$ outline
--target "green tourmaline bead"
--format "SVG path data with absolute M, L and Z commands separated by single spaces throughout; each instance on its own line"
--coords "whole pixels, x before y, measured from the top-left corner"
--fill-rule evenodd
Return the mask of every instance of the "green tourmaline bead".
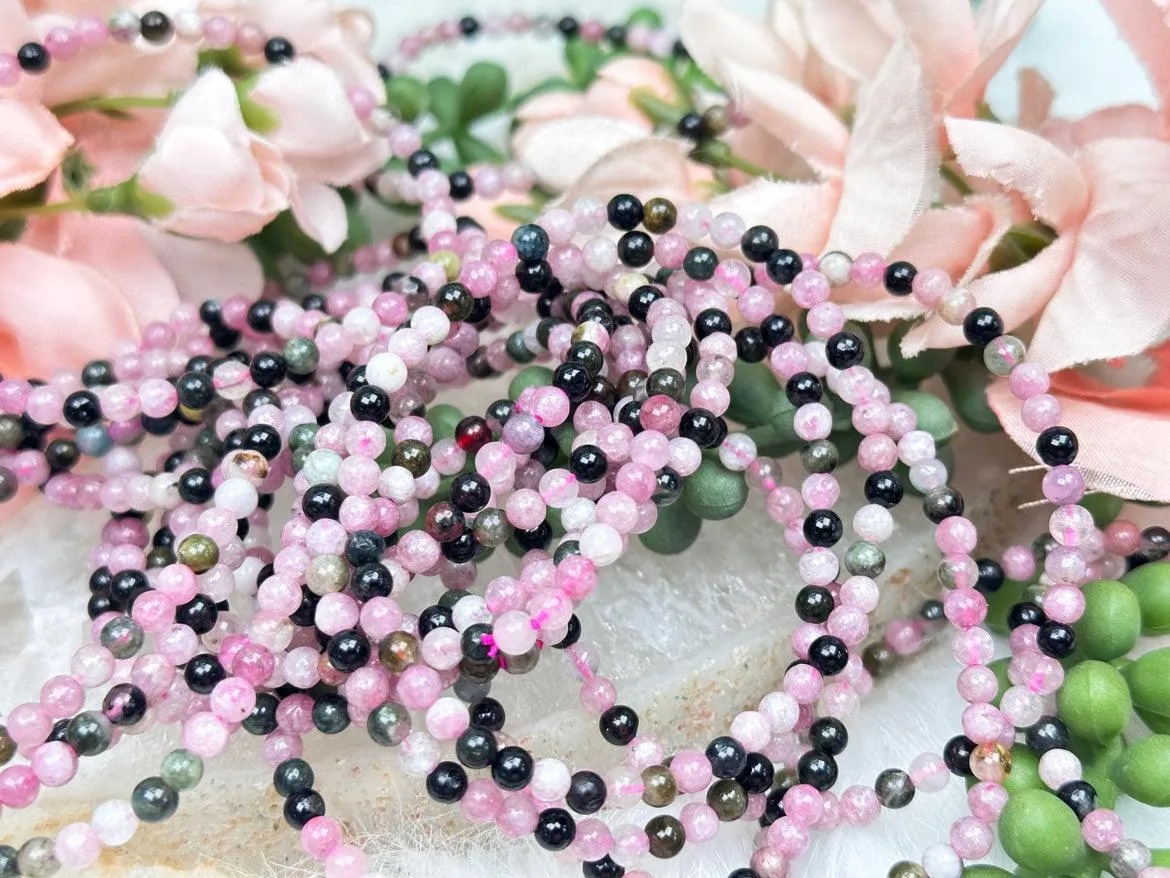
M 525 344 L 523 331 L 516 331 L 509 335 L 506 341 L 505 347 L 508 354 L 517 364 L 527 364 L 534 360 L 536 355 Z
M 1084 616 L 1074 625 L 1078 650 L 1089 658 L 1108 662 L 1125 655 L 1135 646 L 1141 631 L 1141 611 L 1139 603 L 1132 590 L 1122 583 L 1115 580 L 1096 580 L 1085 585 L 1082 590 L 1086 601 Z
M 1147 636 L 1155 636 L 1170 633 L 1170 562 L 1159 562 L 1141 565 L 1123 576 L 1121 581 L 1134 591 L 1140 606 L 1142 618 L 1142 633 Z
M 920 865 L 909 861 L 900 861 L 892 866 L 888 873 L 888 878 L 926 878 L 926 872 Z
M 484 509 L 477 515 L 472 528 L 473 533 L 480 544 L 489 548 L 494 548 L 505 544 L 513 535 L 513 526 L 508 522 L 505 512 L 498 508 L 490 507 Z
M 685 844 L 686 838 L 685 829 L 679 820 L 669 815 L 661 815 L 651 819 L 644 827 L 649 840 L 649 851 L 652 856 L 661 859 L 668 859 L 677 855 L 682 849 Z
M 1135 711 L 1152 731 L 1170 735 L 1170 646 L 1144 654 L 1121 671 L 1129 687 Z
M 1156 734 L 1131 744 L 1125 752 L 1112 765 L 1111 776 L 1122 792 L 1141 802 L 1156 807 L 1170 807 L 1170 735 Z
M 1056 695 L 1059 714 L 1073 735 L 1092 743 L 1105 743 L 1120 734 L 1128 724 L 1133 708 L 1127 684 L 1118 671 L 1104 662 L 1089 660 L 1075 665 L 1066 672 L 1064 684 Z
M 288 372 L 294 375 L 307 375 L 313 372 L 319 364 L 319 351 L 316 345 L 312 340 L 305 338 L 293 338 L 286 343 L 283 352 Z
M 19 419 L 10 415 L 2 415 L 0 419 L 0 449 L 9 450 L 14 450 L 18 448 L 24 437 L 24 431 Z
M 18 852 L 16 864 L 19 870 L 19 874 L 28 878 L 47 878 L 57 873 L 61 867 L 59 862 L 54 855 L 54 840 L 47 837 L 39 836 L 30 839 L 23 844 Z
M 322 554 L 311 559 L 305 574 L 305 583 L 314 594 L 321 595 L 338 592 L 345 588 L 349 581 L 350 575 L 350 569 L 346 561 L 338 555 Z
M 316 435 L 318 428 L 317 424 L 299 424 L 290 432 L 288 442 L 290 448 L 294 450 L 301 448 L 313 449 Z
M 139 624 L 128 616 L 120 616 L 109 621 L 103 628 L 100 634 L 101 645 L 108 649 L 117 659 L 126 659 L 134 657 L 142 647 L 145 637 L 145 633 Z
M 66 741 L 80 756 L 95 756 L 107 750 L 112 742 L 113 727 L 108 718 L 99 711 L 83 711 L 72 718 L 66 728 Z
M 1072 810 L 1053 794 L 1045 790 L 1024 790 L 1012 794 L 1001 815 L 998 826 L 1003 847 L 1017 864 L 1047 875 L 1061 875 L 1079 868 L 1087 856 L 1087 849 L 1082 839 L 1080 824 Z
M 538 664 L 541 652 L 540 648 L 535 645 L 520 655 L 506 655 L 507 665 L 505 669 L 507 673 L 514 675 L 522 675 L 531 672 Z
M 884 553 L 880 548 L 866 541 L 859 540 L 852 543 L 846 553 L 845 562 L 849 571 L 854 575 L 876 578 L 883 572 L 886 560 Z
M 219 548 L 214 540 L 204 534 L 192 534 L 181 540 L 177 548 L 176 556 L 179 562 L 189 567 L 197 574 L 205 573 L 217 564 L 219 559 Z
M 723 520 L 737 514 L 746 503 L 748 490 L 743 473 L 730 471 L 722 466 L 715 457 L 705 457 L 696 472 L 685 479 L 681 499 L 689 511 L 705 520 Z
M 165 755 L 161 767 L 161 779 L 179 792 L 195 788 L 200 782 L 204 773 L 203 759 L 183 749 L 177 749 Z
M 179 792 L 160 777 L 151 777 L 139 782 L 132 792 L 131 803 L 135 815 L 143 822 L 160 822 L 167 819 L 176 812 L 179 802 Z
M 668 767 L 661 765 L 648 766 L 641 774 L 643 784 L 642 801 L 653 807 L 665 807 L 675 800 L 678 792 L 676 780 Z
M 531 365 L 520 370 L 511 381 L 508 388 L 508 398 L 515 401 L 522 392 L 530 387 L 539 387 L 551 385 L 554 377 L 553 370 L 545 366 Z
M 690 511 L 683 503 L 676 502 L 666 506 L 660 506 L 657 510 L 657 520 L 650 530 L 640 535 L 639 539 L 644 546 L 656 554 L 669 555 L 679 554 L 689 548 L 697 539 L 701 531 L 703 523 L 702 519 Z
M 8 734 L 6 727 L 0 725 L 0 765 L 7 764 L 16 753 L 17 749 L 15 742 Z
M 716 782 L 708 789 L 706 799 L 708 806 L 714 810 L 720 821 L 729 822 L 737 820 L 745 813 L 748 802 L 746 791 L 737 781 L 730 779 L 724 779 Z
M 403 706 L 390 702 L 385 702 L 370 713 L 367 722 L 367 730 L 370 737 L 378 744 L 384 746 L 396 746 L 406 739 L 412 729 L 412 720 L 410 714 Z

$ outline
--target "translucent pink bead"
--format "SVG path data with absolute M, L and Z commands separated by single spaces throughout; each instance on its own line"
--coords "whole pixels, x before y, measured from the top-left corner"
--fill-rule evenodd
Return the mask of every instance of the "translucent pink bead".
M 990 702 L 998 692 L 998 681 L 994 672 L 989 668 L 982 666 L 971 666 L 963 669 L 959 676 L 957 683 L 958 692 L 963 699 L 971 703 L 982 702 Z
M 750 866 L 761 878 L 787 878 L 788 874 L 789 859 L 780 849 L 767 845 L 756 848 L 751 857 Z
M 808 309 L 819 303 L 828 301 L 830 293 L 830 285 L 828 279 L 818 271 L 805 269 L 796 276 L 791 285 L 791 294 L 794 302 L 802 308 Z
M 988 824 L 996 822 L 1009 797 L 1007 790 L 1001 784 L 982 781 L 973 785 L 967 794 L 968 805 L 973 816 Z
M 807 829 L 788 816 L 782 816 L 765 830 L 768 843 L 788 859 L 796 859 L 803 855 L 809 845 L 809 834 Z
M 983 595 L 971 587 L 959 587 L 947 593 L 944 599 L 944 611 L 947 619 L 958 628 L 967 629 L 982 623 L 987 614 L 987 602 Z
M 1059 424 L 1062 416 L 1062 408 L 1058 399 L 1050 394 L 1038 394 L 1023 401 L 1021 408 L 1022 421 L 1031 430 L 1038 433 L 1048 428 Z
M 806 784 L 799 784 L 789 789 L 783 796 L 783 804 L 787 816 L 799 825 L 805 827 L 811 827 L 819 821 L 822 815 L 823 809 L 821 793 L 816 788 Z
M 300 839 L 302 849 L 311 857 L 318 860 L 322 860 L 330 853 L 342 844 L 343 836 L 343 831 L 340 823 L 333 818 L 326 816 L 317 816 L 309 820 L 302 829 Z
M 797 562 L 802 579 L 808 584 L 826 586 L 835 579 L 839 571 L 839 561 L 834 553 L 829 549 L 817 547 L 805 552 Z
M 32 767 L 24 765 L 11 765 L 0 771 L 0 805 L 18 809 L 27 807 L 34 802 L 39 791 L 40 783 L 35 772 Z
M 767 719 L 762 713 L 755 711 L 745 711 L 738 714 L 733 720 L 730 726 L 730 734 L 750 751 L 760 751 L 766 746 L 771 736 L 770 724 Z
M 821 693 L 823 684 L 822 675 L 809 665 L 802 665 L 791 666 L 784 676 L 784 690 L 800 704 L 813 704 Z
M 1046 752 L 1041 756 L 1038 767 L 1038 773 L 1042 781 L 1052 790 L 1056 790 L 1065 784 L 1081 778 L 1082 774 L 1082 766 L 1078 757 L 1069 750 L 1061 749 L 1054 749 Z
M 1084 496 L 1085 484 L 1084 479 L 1080 472 L 1071 466 L 1063 465 L 1058 465 L 1047 472 L 1042 481 L 1045 498 L 1057 505 L 1064 505 L 1077 503 Z
M 1086 844 L 1096 851 L 1106 853 L 1110 851 L 1124 839 L 1124 828 L 1121 820 L 1114 811 L 1103 808 L 1099 808 L 1087 814 L 1082 823 L 1082 834 Z
M 712 773 L 710 762 L 703 753 L 695 750 L 682 750 L 677 753 L 671 762 L 670 771 L 675 778 L 680 791 L 684 793 L 692 793 L 704 790 L 711 781 Z
M 328 854 L 325 860 L 325 878 L 364 878 L 367 874 L 367 857 L 358 847 L 343 844 Z
M 1127 520 L 1116 520 L 1105 527 L 1105 547 L 1111 553 L 1123 556 L 1136 552 L 1140 546 L 1141 540 L 1140 530 L 1134 523 Z
M 918 272 L 912 283 L 912 294 L 917 301 L 928 309 L 935 309 L 952 287 L 951 279 L 945 272 L 939 269 L 928 268 Z
M 47 787 L 60 787 L 71 781 L 77 772 L 78 758 L 77 754 L 67 743 L 57 741 L 40 744 L 33 753 L 31 763 L 37 777 L 41 784 Z
M 1005 550 L 1001 557 L 1001 563 L 1008 578 L 1018 581 L 1028 582 L 1034 574 L 1036 564 L 1034 556 L 1028 547 L 1022 546 L 1013 546 Z
M 1024 400 L 1046 393 L 1050 387 L 1050 376 L 1045 368 L 1035 363 L 1025 362 L 1014 367 L 1009 377 L 1009 386 L 1013 394 L 1018 398 Z
M 608 826 L 599 819 L 590 817 L 578 820 L 576 836 L 571 849 L 573 855 L 586 862 L 590 862 L 603 858 L 613 849 L 613 836 Z
M 828 408 L 820 403 L 810 403 L 801 406 L 794 415 L 794 430 L 799 437 L 807 441 L 826 438 L 830 433 L 832 426 L 832 415 Z
M 858 459 L 862 467 L 867 471 L 874 472 L 892 468 L 898 460 L 897 444 L 889 436 L 878 434 L 865 436 L 860 443 L 858 453 Z
M 228 725 L 216 714 L 209 712 L 202 712 L 192 716 L 183 723 L 182 741 L 185 748 L 191 752 L 203 758 L 210 758 L 218 755 L 226 746 L 230 733 Z
M 1025 687 L 1019 686 L 1013 686 L 1005 691 L 1000 703 L 1000 709 L 1007 720 L 1017 728 L 1025 728 L 1038 722 L 1043 710 L 1043 703 L 1040 697 Z
M 96 862 L 102 851 L 102 843 L 96 832 L 89 824 L 79 822 L 64 826 L 58 831 L 53 848 L 54 857 L 63 866 L 69 869 L 85 869 Z
M 539 816 L 539 811 L 533 801 L 524 792 L 507 794 L 500 809 L 495 818 L 497 826 L 502 834 L 507 838 L 514 839 L 521 838 L 531 833 L 535 829 Z
M 962 719 L 964 733 L 976 743 L 994 743 L 1002 736 L 1005 726 L 1005 719 L 999 710 L 990 704 L 982 703 L 969 705 L 964 711 Z
M 982 628 L 973 628 L 968 630 L 959 632 L 955 635 L 952 645 L 953 653 L 957 661 L 965 666 L 989 663 L 994 655 L 994 645 L 990 634 Z
M 234 723 L 242 722 L 254 709 L 256 702 L 256 694 L 254 686 L 236 676 L 220 681 L 212 691 L 210 704 L 213 712 L 225 722 Z
M 1063 505 L 1055 510 L 1049 518 L 1049 530 L 1056 541 L 1062 545 L 1068 547 L 1084 546 L 1095 532 L 1095 527 L 1091 513 L 1079 505 Z
M 469 727 L 469 715 L 465 704 L 455 697 L 443 697 L 438 699 L 428 708 L 425 719 L 427 731 L 439 741 L 452 741 L 459 737 Z
M 936 527 L 935 536 L 936 545 L 943 553 L 969 554 L 974 550 L 977 540 L 977 530 L 971 521 L 961 516 L 952 516 L 945 519 Z
M 59 675 L 49 678 L 41 688 L 40 695 L 42 706 L 50 718 L 58 718 L 70 716 L 80 710 L 84 702 L 85 691 L 83 686 L 71 676 Z
M 928 752 L 918 755 L 910 764 L 908 772 L 916 787 L 925 792 L 931 793 L 940 791 L 945 788 L 950 776 L 950 772 L 941 756 Z
M 885 259 L 879 254 L 871 252 L 865 252 L 860 254 L 854 259 L 850 270 L 851 278 L 860 285 L 867 288 L 875 287 L 882 283 L 886 267 Z M 916 278 L 921 276 L 924 272 L 919 272 Z
M 31 702 L 18 705 L 11 709 L 6 719 L 6 725 L 9 735 L 18 746 L 27 747 L 36 745 L 45 741 L 53 727 L 52 716 L 38 703 Z

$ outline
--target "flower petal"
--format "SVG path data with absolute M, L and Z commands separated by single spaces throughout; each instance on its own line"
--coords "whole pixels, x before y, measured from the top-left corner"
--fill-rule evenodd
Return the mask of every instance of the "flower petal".
M 905 28 L 905 35 L 918 54 L 922 65 L 937 94 L 949 95 L 965 82 L 979 62 L 979 47 L 969 0 L 891 0 L 894 8 Z
M 1130 500 L 1170 502 L 1170 472 L 1162 455 L 1150 453 L 1150 449 L 1170 448 L 1170 416 L 1157 416 L 1068 397 L 1062 397 L 1062 424 L 1073 430 L 1080 440 L 1077 464 L 1091 490 L 1105 491 Z M 999 381 L 988 388 L 988 402 L 1008 434 L 1027 454 L 1036 460 L 1035 433 L 1025 426 L 1022 419 L 1020 401 L 1013 396 L 1005 382 Z
M 856 81 L 867 82 L 874 77 L 901 30 L 901 25 L 889 0 L 819 0 L 804 4 L 804 23 L 810 47 L 831 65 Z
M 569 205 L 579 197 L 595 196 L 607 199 L 615 192 L 628 192 L 642 198 L 658 196 L 674 200 L 676 204 L 696 200 L 694 165 L 688 158 L 690 144 L 674 139 L 642 137 L 612 150 L 584 172 L 564 194 L 561 201 Z
M 981 58 L 965 79 L 947 92 L 949 96 L 948 113 L 959 116 L 974 116 L 990 81 L 1014 50 L 1037 12 L 1042 0 L 985 0 L 976 12 L 975 21 L 978 34 L 979 54 Z
M 1074 237 L 1060 237 L 1032 259 L 1014 268 L 985 275 L 967 285 L 977 305 L 994 308 L 1003 318 L 1006 331 L 1010 332 L 1042 311 L 1054 295 L 1076 252 L 1076 242 Z M 926 349 L 958 347 L 967 344 L 961 328 L 949 325 L 936 315 L 909 332 L 903 340 L 902 349 L 905 357 L 912 357 Z
M 1119 139 L 1094 142 L 1079 152 L 1079 159 L 1092 191 L 1092 204 L 1079 233 L 1076 259 L 1038 325 L 1028 354 L 1053 371 L 1089 361 L 1134 355 L 1165 339 L 1170 331 L 1170 317 L 1161 265 L 1170 247 L 1170 159 L 1170 144 L 1147 139 Z
M 302 231 L 330 253 L 334 252 L 344 243 L 348 228 L 348 219 L 344 202 L 339 193 L 330 186 L 303 180 L 292 188 L 290 201 L 293 215 Z
M 1101 109 L 1081 119 L 1071 122 L 1058 119 L 1051 120 L 1040 128 L 1041 134 L 1071 152 L 1094 141 L 1115 138 L 1146 138 L 1162 140 L 1164 128 L 1162 116 L 1147 106 L 1136 104 L 1125 104 Z
M 786 45 L 796 59 L 807 59 L 808 46 L 802 23 L 800 19 L 799 10 L 792 0 L 771 0 L 766 17 L 768 25 L 777 38 Z
M 726 59 L 735 58 L 740 65 L 790 79 L 796 79 L 800 76 L 801 58 L 790 46 L 757 20 L 741 14 L 714 0 L 685 0 L 679 22 L 679 34 L 690 55 L 702 69 L 725 85 L 722 63 Z
M 200 303 L 209 299 L 240 295 L 250 299 L 258 298 L 263 289 L 264 279 L 260 265 L 253 251 L 246 245 L 199 240 L 170 234 L 146 224 L 139 224 L 138 231 L 147 245 L 172 279 L 180 301 Z
M 517 157 L 532 173 L 538 182 L 555 191 L 562 191 L 570 187 L 588 170 L 611 151 L 636 141 L 647 139 L 647 133 L 643 127 L 628 121 L 596 116 L 577 116 L 535 126 L 518 147 Z
M 920 63 L 913 51 L 903 40 L 889 53 L 876 78 L 862 93 L 844 168 L 844 189 L 829 241 L 830 248 L 852 253 L 871 251 L 887 253 L 907 234 L 917 218 L 934 201 L 939 188 L 937 138 L 929 93 Z
M 782 246 L 804 252 L 821 252 L 824 245 L 840 193 L 840 181 L 832 180 L 821 183 L 799 183 L 764 180 L 760 179 L 711 200 L 708 207 L 716 214 L 726 211 L 738 214 L 749 226 L 757 224 L 767 225 L 775 231 Z
M 1124 40 L 1128 43 L 1142 64 L 1164 111 L 1170 103 L 1170 23 L 1167 19 L 1166 3 L 1155 0 L 1101 0 L 1103 6 L 1113 19 Z
M 734 61 L 723 61 L 731 99 L 753 122 L 800 156 L 817 172 L 827 176 L 840 174 L 849 140 L 849 130 L 832 110 L 797 83 L 771 73 L 751 68 Z
M 946 123 L 947 134 L 958 163 L 964 172 L 973 176 L 992 180 L 1021 194 L 1037 218 L 1062 231 L 1079 223 L 1088 206 L 1089 196 L 1087 185 L 1075 161 L 1058 148 L 1037 135 L 997 123 L 947 118 Z
M 1018 127 L 1035 132 L 1049 119 L 1055 94 L 1051 85 L 1041 72 L 1034 68 L 1021 68 L 1018 77 Z
M 41 105 L 13 99 L 0 98 L 0 131 L 4 131 L 3 144 L 0 148 L 0 197 L 35 187 L 47 178 L 58 166 L 73 141 L 73 137 L 62 127 L 54 116 Z
M 118 341 L 133 338 L 136 333 L 134 315 L 114 284 L 89 267 L 18 244 L 0 244 L 0 369 L 4 374 L 37 377 L 50 376 L 60 369 L 78 368 L 91 358 L 108 355 Z

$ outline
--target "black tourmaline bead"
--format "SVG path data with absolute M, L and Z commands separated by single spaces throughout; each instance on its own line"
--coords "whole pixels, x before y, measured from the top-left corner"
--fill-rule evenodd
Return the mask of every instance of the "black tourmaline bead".
M 831 717 L 823 717 L 813 722 L 808 731 L 809 745 L 820 752 L 833 756 L 839 755 L 846 748 L 848 741 L 848 733 L 844 724 L 838 719 Z
M 963 326 L 964 335 L 968 342 L 979 347 L 985 347 L 1004 333 L 1004 324 L 1002 318 L 992 308 L 980 307 L 969 312 L 964 319 Z
M 912 264 L 902 261 L 896 261 L 887 266 L 884 276 L 884 283 L 886 288 L 892 295 L 901 296 L 909 295 L 913 288 L 913 281 L 917 273 L 916 269 Z
M 1061 659 L 1067 657 L 1076 649 L 1076 635 L 1070 626 L 1056 622 L 1048 621 L 1041 625 L 1037 635 L 1037 646 L 1042 653 L 1052 658 Z
M 1001 588 L 1005 580 L 1005 575 L 1001 565 L 992 558 L 982 558 L 977 560 L 978 574 L 976 588 L 985 594 L 994 592 Z
M 704 127 L 701 115 L 694 112 L 689 112 L 682 115 L 676 125 L 676 130 L 679 135 L 686 140 L 697 141 L 701 139 L 704 135 Z
M 592 814 L 597 812 L 604 804 L 607 794 L 607 787 L 601 776 L 591 771 L 578 771 L 572 775 L 570 788 L 565 797 L 566 804 L 574 811 L 581 814 Z
M 314 771 L 308 762 L 298 757 L 281 762 L 273 772 L 273 787 L 280 796 L 286 798 L 300 791 L 312 789 L 315 779 Z
M 731 334 L 732 323 L 726 311 L 718 308 L 709 308 L 700 312 L 695 319 L 694 324 L 695 336 L 700 340 L 717 333 Z
M 1025 730 L 1025 744 L 1034 752 L 1039 755 L 1054 749 L 1067 749 L 1069 745 L 1069 731 L 1064 722 L 1056 716 L 1041 716 L 1039 721 Z
M 449 761 L 439 763 L 426 777 L 426 789 L 431 798 L 438 802 L 447 804 L 459 801 L 466 792 L 468 784 L 468 778 L 464 768 L 457 763 Z
M 752 262 L 761 263 L 766 261 L 779 244 L 776 233 L 769 227 L 760 225 L 747 229 L 741 239 L 741 249 L 745 257 Z
M 772 787 L 775 777 L 775 766 L 769 758 L 760 753 L 747 753 L 747 766 L 735 779 L 748 794 L 757 794 L 766 792 Z
M 1050 467 L 1061 465 L 1069 465 L 1076 459 L 1079 445 L 1075 433 L 1066 427 L 1060 426 L 1046 428 L 1038 437 L 1035 446 L 1042 461 Z
M 830 365 L 837 369 L 844 370 L 862 362 L 864 355 L 864 349 L 860 337 L 850 332 L 838 332 L 830 337 L 826 344 L 826 357 Z
M 141 34 L 146 41 L 154 43 L 161 43 L 169 40 L 174 31 L 174 26 L 169 17 L 160 11 L 148 11 L 141 16 L 140 21 Z
M 974 742 L 965 735 L 957 735 L 949 740 L 944 747 L 943 756 L 944 762 L 951 773 L 960 777 L 972 777 L 973 773 L 970 766 L 970 759 L 975 746 Z
M 16 54 L 18 64 L 25 73 L 38 74 L 45 72 L 50 64 L 50 55 L 43 45 L 36 42 L 27 42 L 19 47 Z
M 813 546 L 825 548 L 831 547 L 841 540 L 843 533 L 843 525 L 839 516 L 831 510 L 814 510 L 806 516 L 803 526 L 803 533 L 806 540 Z
M 407 161 L 407 168 L 412 177 L 417 177 L 425 170 L 434 169 L 438 170 L 440 164 L 438 159 L 431 151 L 424 149 L 420 149 L 411 154 Z
M 768 347 L 773 348 L 792 340 L 795 333 L 795 328 L 791 320 L 781 315 L 771 315 L 763 320 L 760 325 L 761 336 Z
M 786 381 L 785 390 L 786 397 L 793 406 L 799 407 L 806 404 L 818 402 L 822 399 L 823 391 L 821 380 L 810 372 L 798 372 Z
M 741 744 L 733 738 L 726 736 L 721 736 L 714 739 L 707 747 L 705 753 L 711 765 L 714 776 L 723 779 L 733 779 L 743 772 L 747 766 L 747 753 Z
M 829 790 L 836 782 L 838 774 L 838 769 L 835 759 L 830 755 L 813 750 L 810 750 L 800 757 L 797 764 L 797 777 L 800 783 L 810 785 L 821 791 Z
M 269 39 L 266 43 L 264 49 L 265 60 L 272 65 L 290 62 L 295 56 L 295 50 L 291 42 L 285 38 L 277 36 Z
M 499 749 L 491 768 L 491 774 L 493 779 L 500 788 L 509 791 L 516 791 L 524 788 L 530 781 L 533 773 L 534 765 L 532 757 L 527 750 L 518 746 L 510 746 Z
M 1027 601 L 1015 604 L 1009 610 L 1007 622 L 1009 629 L 1013 630 L 1023 625 L 1029 625 L 1042 626 L 1047 620 L 1041 607 L 1033 602 Z
M 764 343 L 760 330 L 754 327 L 744 327 L 735 334 L 735 338 L 737 354 L 740 360 L 749 363 L 761 362 L 767 354 L 767 347 Z
M 503 727 L 506 716 L 503 706 L 495 699 L 488 697 L 483 697 L 469 705 L 469 717 L 472 725 L 492 731 L 500 731 Z
M 607 217 L 609 222 L 613 227 L 623 231 L 630 231 L 636 228 L 642 222 L 644 215 L 644 210 L 642 202 L 632 194 L 619 194 L 612 197 L 607 205 Z
M 1093 811 L 1097 808 L 1097 796 L 1095 788 L 1088 782 L 1084 780 L 1074 780 L 1062 785 L 1055 793 L 1076 815 L 1081 822 Z
M 602 736 L 607 742 L 619 746 L 625 746 L 636 736 L 638 728 L 638 716 L 632 708 L 624 705 L 615 705 L 604 712 L 599 719 L 599 726 Z
M 534 833 L 538 844 L 547 851 L 561 851 L 568 847 L 575 838 L 576 830 L 576 824 L 569 812 L 561 808 L 549 808 L 540 813 Z
M 718 266 L 718 258 L 714 251 L 706 247 L 694 247 L 685 255 L 683 263 L 683 270 L 688 277 L 694 280 L 701 281 L 709 280 L 713 277 Z
M 809 646 L 808 657 L 809 663 L 824 676 L 834 676 L 844 670 L 849 658 L 848 649 L 842 640 L 832 635 L 822 635 L 814 640 Z
M 582 862 L 582 875 L 586 878 L 622 878 L 626 873 L 625 868 L 613 860 L 610 856 L 606 855 L 599 860 Z
M 627 232 L 619 239 L 617 247 L 618 256 L 622 263 L 631 267 L 640 268 L 648 264 L 653 258 L 654 243 L 650 236 L 643 232 L 635 230 Z
M 886 508 L 893 508 L 903 499 L 904 491 L 900 478 L 892 471 L 878 471 L 872 473 L 867 477 L 864 488 L 867 501 Z
M 804 586 L 795 598 L 795 607 L 797 615 L 802 621 L 817 624 L 826 622 L 835 606 L 835 602 L 830 591 L 822 586 Z
M 283 811 L 286 822 L 293 828 L 299 831 L 314 817 L 323 816 L 326 812 L 325 803 L 320 794 L 310 789 L 300 791 L 290 796 L 286 800 Z
M 766 271 L 770 279 L 775 283 L 782 285 L 790 284 L 803 269 L 803 263 L 798 253 L 789 249 L 776 249 L 768 256 L 766 264 Z
M 490 730 L 481 726 L 472 725 L 460 735 L 456 743 L 455 753 L 461 763 L 469 768 L 478 769 L 488 767 L 496 757 L 498 749 L 494 736 Z
M 92 391 L 86 390 L 72 392 L 66 399 L 62 411 L 68 424 L 76 428 L 80 428 L 94 425 L 101 420 L 101 410 L 98 398 Z

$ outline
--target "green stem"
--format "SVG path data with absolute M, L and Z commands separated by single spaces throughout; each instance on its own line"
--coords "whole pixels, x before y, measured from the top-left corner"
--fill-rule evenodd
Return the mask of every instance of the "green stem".
M 974 190 L 958 171 L 943 163 L 940 167 L 940 175 L 960 195 L 965 197 L 973 194 Z
M 159 97 L 139 96 L 113 97 L 95 97 L 81 99 L 64 103 L 53 108 L 53 113 L 59 117 L 89 111 L 95 111 L 109 113 L 118 113 L 133 109 L 144 108 L 169 108 L 174 102 L 174 94 Z
M 46 204 L 36 204 L 23 207 L 0 207 L 0 221 L 18 220 L 38 216 L 51 216 L 63 213 L 75 211 L 79 212 L 88 210 L 87 202 L 85 197 Z
M 743 157 L 733 152 L 729 152 L 726 161 L 728 167 L 733 168 L 754 177 L 769 177 L 773 176 L 769 171 L 749 161 Z

